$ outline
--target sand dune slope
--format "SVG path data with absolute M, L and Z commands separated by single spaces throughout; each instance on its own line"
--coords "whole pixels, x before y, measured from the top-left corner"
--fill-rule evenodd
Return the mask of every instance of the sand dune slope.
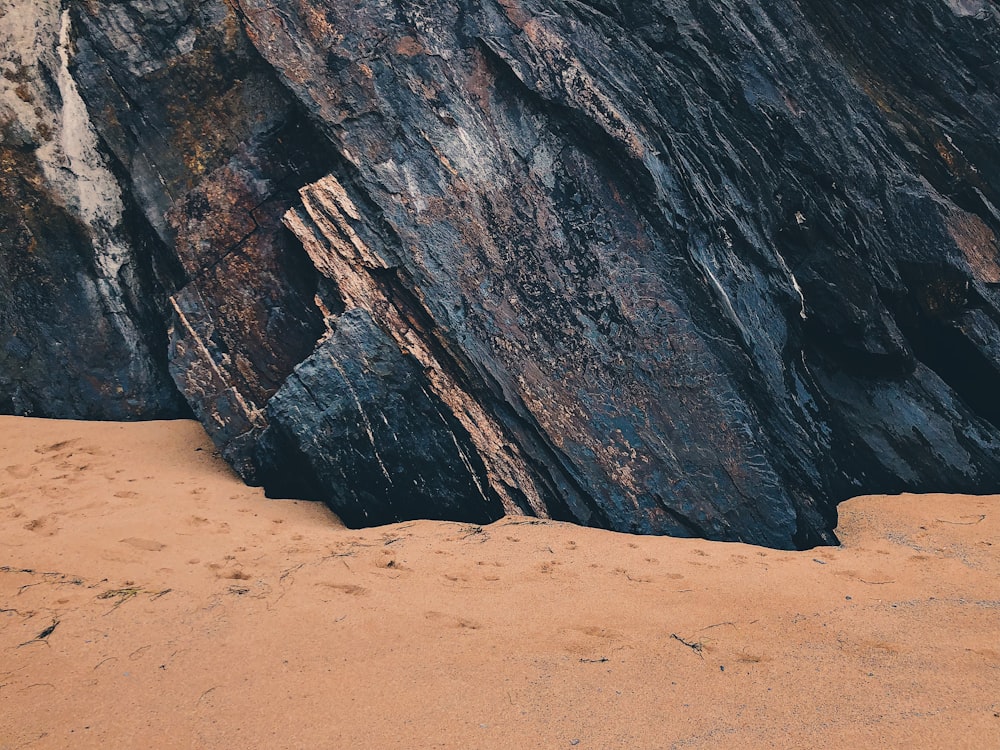
M 0 418 L 0 748 L 124 747 L 203 748 L 463 748 L 1000 747 L 1000 496 L 866 497 L 841 506 L 841 546 L 793 554 L 733 544 L 632 537 L 515 517 L 487 527 L 421 522 L 363 531 L 348 531 L 318 504 L 267 500 L 232 477 L 195 423 L 99 424 Z

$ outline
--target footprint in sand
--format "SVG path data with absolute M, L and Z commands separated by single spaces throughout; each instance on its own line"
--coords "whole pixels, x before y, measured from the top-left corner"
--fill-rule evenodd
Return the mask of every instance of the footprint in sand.
M 610 640 L 620 640 L 624 637 L 622 633 L 605 627 L 594 625 L 572 629 L 588 636 Z
M 14 465 L 6 467 L 6 471 L 14 477 L 18 479 L 25 479 L 31 476 L 35 470 L 34 467 L 21 465 Z
M 353 584 L 340 584 L 325 582 L 320 582 L 314 585 L 335 590 L 348 595 L 355 596 L 361 596 L 366 595 L 369 593 L 368 589 L 362 586 Z
M 73 446 L 79 443 L 80 439 L 73 439 L 59 442 L 45 446 L 36 448 L 35 452 L 39 454 L 50 454 Z
M 142 550 L 154 552 L 162 551 L 166 546 L 165 544 L 158 541 L 134 537 L 124 539 L 120 540 L 121 542 Z
M 404 565 L 395 557 L 395 553 L 389 550 L 382 550 L 382 554 L 385 559 L 375 561 L 375 565 L 379 568 L 403 571 L 409 570 L 409 568 Z
M 445 626 L 460 629 L 477 630 L 482 628 L 481 624 L 473 620 L 443 613 L 435 611 L 429 611 L 425 613 L 425 618 L 434 622 L 439 622 Z
M 40 517 L 31 520 L 24 524 L 23 528 L 29 531 L 35 532 L 45 536 L 53 536 L 60 530 L 52 524 L 51 520 L 46 517 Z
M 227 556 L 224 563 L 211 562 L 204 565 L 214 573 L 217 578 L 231 580 L 249 580 L 254 576 L 240 567 L 228 567 L 236 559 L 231 556 Z M 196 560 L 191 560 L 188 564 L 195 564 Z

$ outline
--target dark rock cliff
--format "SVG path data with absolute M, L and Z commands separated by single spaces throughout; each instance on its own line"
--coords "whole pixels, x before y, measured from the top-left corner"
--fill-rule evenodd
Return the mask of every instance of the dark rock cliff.
M 1000 7 L 991 0 L 851 2 L 701 0 L 375 0 L 361 4 L 329 0 L 139 0 L 25 4 L 2 0 L 0 33 L 8 42 L 1 92 L 0 410 L 53 416 L 150 417 L 184 413 L 166 373 L 240 475 L 277 493 L 322 497 L 352 525 L 424 517 L 484 521 L 514 511 L 629 531 L 747 540 L 785 548 L 833 541 L 836 502 L 863 492 L 998 490 L 1000 479 Z

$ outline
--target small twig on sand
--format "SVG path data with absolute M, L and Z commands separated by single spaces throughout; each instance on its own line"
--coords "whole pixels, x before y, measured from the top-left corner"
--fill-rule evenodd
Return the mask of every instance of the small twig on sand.
M 986 514 L 982 514 L 978 516 L 977 520 L 969 522 L 961 522 L 951 521 L 943 519 L 936 519 L 938 522 L 953 525 L 975 525 L 982 522 L 987 518 Z
M 728 626 L 737 627 L 736 623 L 732 621 L 726 621 L 707 626 L 700 630 L 703 631 L 712 629 L 723 626 Z
M 670 637 L 697 653 L 704 660 L 703 649 L 704 651 L 704 646 L 703 642 L 690 642 L 682 638 L 676 634 L 672 633 Z
M 605 663 L 610 660 L 606 657 L 602 657 L 597 659 L 593 659 L 581 658 L 580 661 L 582 663 Z
M 45 642 L 47 645 L 47 639 L 61 622 L 58 620 L 53 620 L 52 624 L 44 629 L 35 637 L 19 645 L 18 648 L 28 645 L 35 642 Z
M 103 600 L 117 598 L 118 600 L 107 614 L 121 606 L 124 602 L 137 596 L 138 594 L 143 593 L 143 589 L 137 586 L 129 586 L 123 588 L 110 590 L 98 595 L 97 598 Z
M 475 525 L 469 525 L 463 529 L 466 533 L 461 537 L 463 540 L 472 537 L 477 537 L 480 542 L 486 542 L 490 537 L 489 533 L 481 526 Z
M 305 566 L 307 564 L 304 562 L 287 569 L 282 572 L 279 578 L 279 582 L 284 581 L 287 577 L 296 572 Z

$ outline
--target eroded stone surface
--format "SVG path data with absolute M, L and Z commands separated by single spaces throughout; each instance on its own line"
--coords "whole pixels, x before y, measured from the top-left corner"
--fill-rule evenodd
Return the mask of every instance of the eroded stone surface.
M 512 510 L 642 533 L 690 534 L 787 546 L 832 541 L 835 502 L 857 493 L 908 490 L 995 491 L 1000 481 L 1000 262 L 999 13 L 991 3 L 909 1 L 891 9 L 866 3 L 523 0 L 380 2 L 221 0 L 70 2 L 75 44 L 61 46 L 51 11 L 41 53 L 60 88 L 68 70 L 92 117 L 97 155 L 118 175 L 132 254 L 165 299 L 152 315 L 128 315 L 140 332 L 170 325 L 169 372 L 228 460 L 250 481 L 315 493 L 357 523 L 419 516 L 477 518 Z M 26 108 L 22 97 L 3 139 L 19 174 L 45 171 L 24 133 L 55 127 Z M 103 223 L 69 200 L 67 227 L 52 221 L 51 247 Z M 404 503 L 395 474 L 419 477 L 421 502 Z M 45 305 L 29 295 L 13 306 L 26 321 Z M 385 416 L 379 430 L 359 430 L 359 413 Z M 76 273 L 82 284 L 100 284 L 101 263 Z M 344 400 L 350 387 L 367 394 L 363 409 Z M 84 330 L 101 330 L 102 315 L 90 307 Z M 20 226 L 31 214 L 21 201 L 13 214 Z M 8 233 L 11 249 L 30 241 Z
M 0 411 L 41 416 L 121 419 L 184 414 L 182 402 L 165 376 L 164 330 L 157 308 L 163 304 L 163 291 L 148 267 L 145 242 L 131 224 L 130 207 L 98 144 L 96 133 L 70 69 L 74 30 L 69 11 L 48 0 L 29 4 L 5 0 L 0 3 L 0 74 L 0 258 L 4 278 L 0 286 Z

